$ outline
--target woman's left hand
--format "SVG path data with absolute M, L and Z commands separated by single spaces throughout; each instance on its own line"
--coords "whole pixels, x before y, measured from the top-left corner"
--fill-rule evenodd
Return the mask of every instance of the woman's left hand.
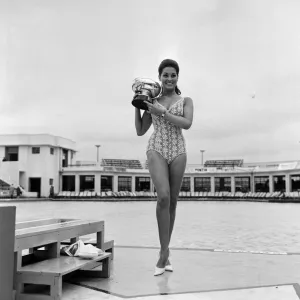
M 163 112 L 167 109 L 163 108 L 157 104 L 151 104 L 150 102 L 146 101 L 143 102 L 148 106 L 148 113 L 156 115 L 160 115 L 159 116 L 163 114 Z

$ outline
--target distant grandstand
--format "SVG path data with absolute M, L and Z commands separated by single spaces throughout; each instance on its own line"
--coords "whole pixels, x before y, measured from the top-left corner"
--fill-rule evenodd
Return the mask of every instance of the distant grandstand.
M 243 165 L 243 160 L 241 159 L 237 159 L 235 160 L 207 160 L 204 165 L 204 167 L 214 167 L 218 168 L 231 167 L 242 167 Z
M 204 163 L 204 167 L 224 168 L 229 167 L 231 168 L 236 167 L 242 167 L 244 162 L 243 163 L 243 159 L 237 159 L 233 160 L 208 160 Z M 148 160 L 146 160 L 145 167 L 145 169 L 148 169 Z
M 143 169 L 143 168 L 140 161 L 138 160 L 119 159 L 102 159 L 102 161 L 101 165 L 104 167 L 120 167 L 128 169 Z

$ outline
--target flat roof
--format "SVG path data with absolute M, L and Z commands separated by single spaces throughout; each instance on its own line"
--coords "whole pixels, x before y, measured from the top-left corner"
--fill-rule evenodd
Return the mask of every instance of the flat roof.
M 73 141 L 69 139 L 49 134 L 48 134 L 42 133 L 44 134 L 5 134 L 0 135 L 0 146 L 22 146 L 27 145 L 31 146 L 36 145 L 42 146 L 43 145 L 48 145 L 50 146 L 63 148 L 71 150 L 76 151 L 76 143 Z

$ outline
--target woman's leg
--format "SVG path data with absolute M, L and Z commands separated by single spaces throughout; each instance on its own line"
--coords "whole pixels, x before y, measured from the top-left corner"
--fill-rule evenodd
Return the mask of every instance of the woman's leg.
M 172 161 L 169 167 L 169 171 L 170 193 L 170 204 L 169 211 L 170 215 L 169 236 L 169 244 L 170 242 L 172 233 L 174 225 L 176 214 L 176 210 L 178 197 L 180 190 L 185 170 L 187 158 L 186 154 L 181 154 Z
M 158 197 L 157 201 L 156 214 L 158 225 L 159 236 L 161 248 L 160 257 L 156 266 L 160 268 L 165 267 L 167 260 L 168 256 L 169 238 L 170 214 L 169 215 L 170 198 L 170 194 L 169 173 L 167 161 L 158 153 L 153 150 L 147 151 L 148 166 L 151 177 L 156 189 Z

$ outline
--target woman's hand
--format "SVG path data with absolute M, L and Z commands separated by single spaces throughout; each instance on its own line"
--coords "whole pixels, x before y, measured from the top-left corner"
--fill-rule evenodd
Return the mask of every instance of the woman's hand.
M 160 116 L 165 112 L 167 111 L 167 109 L 162 107 L 157 104 L 151 104 L 150 102 L 146 101 L 143 102 L 148 106 L 148 111 L 147 111 L 148 113 Z

